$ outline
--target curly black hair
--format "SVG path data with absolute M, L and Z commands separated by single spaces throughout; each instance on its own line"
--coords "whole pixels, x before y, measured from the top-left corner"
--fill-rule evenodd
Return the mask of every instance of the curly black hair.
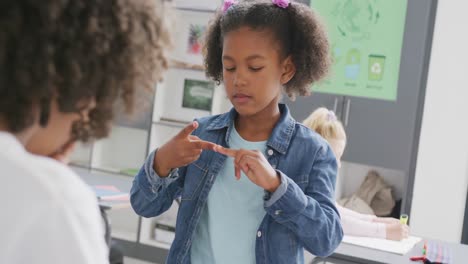
M 220 84 L 223 79 L 222 53 L 223 35 L 244 26 L 257 30 L 271 30 L 280 45 L 282 58 L 291 57 L 296 69 L 294 77 L 284 85 L 285 91 L 290 98 L 294 99 L 296 95 L 310 95 L 310 85 L 322 79 L 328 74 L 331 63 L 329 48 L 329 41 L 324 26 L 316 13 L 309 7 L 301 3 L 291 2 L 287 8 L 281 8 L 266 0 L 242 1 L 231 6 L 225 13 L 218 11 L 207 30 L 204 48 L 204 62 L 207 76 Z
M 151 91 L 167 66 L 164 50 L 170 43 L 168 28 L 163 15 L 163 4 L 153 0 L 2 0 L 0 4 L 0 116 L 7 126 L 9 131 L 15 133 L 20 132 L 33 125 L 35 109 L 39 109 L 41 126 L 45 126 L 48 120 L 51 101 L 57 98 L 60 110 L 64 112 L 78 112 L 77 103 L 94 98 L 97 104 L 96 108 L 90 112 L 89 122 L 78 122 L 73 129 L 75 139 L 85 140 L 107 136 L 113 114 L 113 105 L 116 98 L 121 98 L 128 113 L 132 112 L 136 88 Z

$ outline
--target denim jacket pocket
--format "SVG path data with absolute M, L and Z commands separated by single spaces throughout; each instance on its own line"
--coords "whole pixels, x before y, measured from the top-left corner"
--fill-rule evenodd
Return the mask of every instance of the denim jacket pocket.
M 181 200 L 192 200 L 200 190 L 202 186 L 208 172 L 208 166 L 203 160 L 199 159 L 188 165 L 185 177 Z

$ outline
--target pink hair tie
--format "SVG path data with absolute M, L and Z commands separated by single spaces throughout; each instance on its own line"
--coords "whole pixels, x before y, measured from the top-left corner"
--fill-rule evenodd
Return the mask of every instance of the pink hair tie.
M 289 6 L 290 2 L 289 0 L 272 0 L 273 4 L 277 5 L 279 7 L 283 8 L 287 8 Z
M 223 4 L 223 9 L 222 7 L 223 13 L 227 13 L 226 12 L 229 8 L 235 4 L 239 3 L 238 2 L 234 0 L 225 0 Z

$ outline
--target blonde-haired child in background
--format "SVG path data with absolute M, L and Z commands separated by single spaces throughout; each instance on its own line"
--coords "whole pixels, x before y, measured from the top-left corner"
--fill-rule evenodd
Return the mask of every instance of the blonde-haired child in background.
M 398 241 L 408 237 L 409 231 L 408 226 L 400 223 L 398 219 L 383 217 L 378 217 L 374 215 L 361 214 L 336 204 L 341 217 L 341 221 L 343 229 L 345 235 L 372 237 L 381 238 Z M 316 110 L 307 118 L 303 121 L 303 124 L 321 135 L 330 145 L 337 159 L 338 166 L 341 166 L 341 158 L 346 146 L 347 138 L 343 125 L 336 117 L 334 112 L 322 107 Z

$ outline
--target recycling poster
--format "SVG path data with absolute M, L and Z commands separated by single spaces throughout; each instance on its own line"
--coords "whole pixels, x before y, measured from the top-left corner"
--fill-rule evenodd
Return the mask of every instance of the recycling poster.
M 312 0 L 311 5 L 320 15 L 325 23 L 330 40 L 330 47 L 333 61 L 330 75 L 327 79 L 312 87 L 313 92 L 319 92 L 362 97 L 394 101 L 397 99 L 399 72 L 407 5 L 407 0 Z

